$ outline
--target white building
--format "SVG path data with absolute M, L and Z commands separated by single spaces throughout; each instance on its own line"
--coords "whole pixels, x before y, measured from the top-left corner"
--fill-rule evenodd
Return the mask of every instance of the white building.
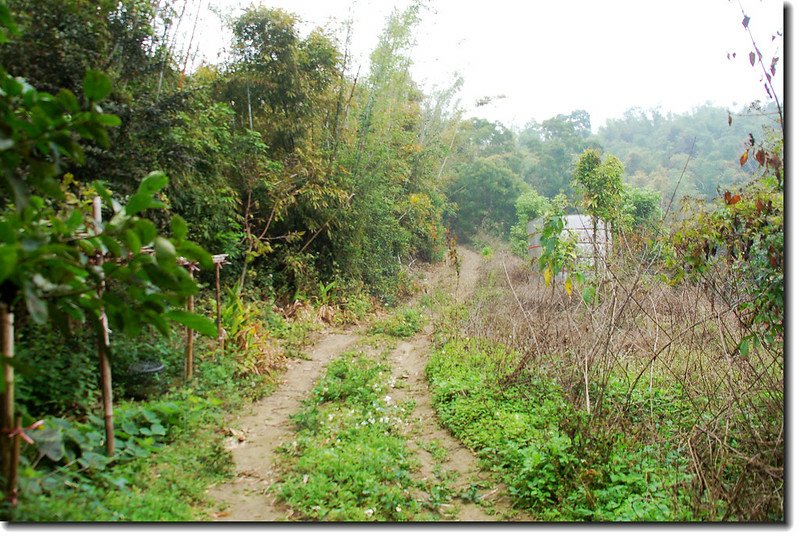
M 604 258 L 611 243 L 611 235 L 609 225 L 601 219 L 597 221 L 597 228 L 596 237 L 593 236 L 593 229 L 592 218 L 588 215 L 575 214 L 565 216 L 566 224 L 561 235 L 564 239 L 571 230 L 577 237 L 577 250 L 578 262 L 593 267 L 594 259 L 594 251 L 599 256 Z M 543 226 L 543 219 L 538 219 L 528 222 L 527 230 L 528 234 L 528 253 L 533 261 L 537 260 L 541 252 L 540 237 Z M 593 245 L 596 241 L 596 251 Z

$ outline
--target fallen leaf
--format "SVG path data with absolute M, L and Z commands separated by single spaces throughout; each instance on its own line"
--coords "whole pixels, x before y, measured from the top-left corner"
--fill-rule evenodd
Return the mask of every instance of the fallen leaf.
M 749 151 L 748 148 L 740 158 L 740 166 L 743 167 L 746 163 L 748 160 L 749 155 Z

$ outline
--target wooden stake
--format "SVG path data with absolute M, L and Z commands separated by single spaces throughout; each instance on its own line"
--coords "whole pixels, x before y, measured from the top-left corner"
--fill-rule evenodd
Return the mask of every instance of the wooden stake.
M 113 417 L 113 394 L 111 370 L 110 363 L 107 356 L 107 348 L 110 343 L 107 317 L 101 304 L 100 315 L 100 327 L 98 337 L 98 354 L 101 377 L 101 386 L 106 437 L 106 452 L 109 457 L 113 456 L 115 449 L 115 443 Z M 101 233 L 102 214 L 101 209 L 101 198 L 98 196 L 93 199 L 93 216 L 95 223 L 95 230 L 97 234 Z M 98 298 L 102 300 L 104 285 L 104 280 L 98 289 Z
M 102 327 L 98 339 L 98 352 L 100 365 L 104 420 L 105 424 L 106 442 L 106 454 L 110 457 L 114 456 L 115 446 L 115 442 L 113 416 L 113 400 L 112 377 L 110 364 L 106 352 L 108 336 L 106 322 L 103 312 Z
M 2 414 L 0 418 L 0 427 L 3 431 L 0 435 L 0 455 L 2 459 L 2 476 L 5 480 L 4 497 L 10 501 L 13 497 L 13 487 L 12 478 L 16 473 L 13 458 L 13 447 L 14 441 L 8 436 L 14 425 L 14 369 L 8 362 L 3 363 L 3 372 L 5 383 L 5 389 L 2 400 Z M 0 302 L 0 329 L 2 352 L 3 359 L 11 359 L 14 355 L 14 316 L 6 304 Z
M 215 265 L 215 279 L 216 301 L 216 316 L 217 336 L 218 344 L 221 349 L 224 349 L 224 341 L 221 318 L 221 289 L 220 278 L 221 262 L 217 262 Z
M 20 454 L 20 440 L 21 434 L 16 434 L 13 439 L 12 452 L 10 468 L 10 472 L 8 480 L 8 487 L 9 493 L 6 497 L 10 499 L 11 507 L 16 506 L 17 501 L 18 473 Z M 21 417 L 17 417 L 15 421 L 15 428 L 17 431 L 21 430 L 22 422 Z
M 193 361 L 194 357 L 193 340 L 194 333 L 191 328 L 187 328 L 186 335 L 187 339 L 186 346 L 185 373 L 185 377 L 187 381 L 191 380 L 193 372 Z M 194 311 L 194 297 L 189 295 L 187 307 L 187 311 L 192 312 Z M 194 267 L 189 263 L 189 275 L 193 278 Z

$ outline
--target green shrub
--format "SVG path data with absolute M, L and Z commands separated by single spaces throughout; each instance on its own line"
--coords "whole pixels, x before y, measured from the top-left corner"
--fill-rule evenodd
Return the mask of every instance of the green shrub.
M 21 366 L 17 368 L 16 385 L 16 401 L 23 415 L 36 417 L 48 415 L 70 415 L 82 416 L 89 410 L 97 397 L 99 382 L 97 363 L 96 339 L 88 334 L 78 333 L 68 336 L 40 329 L 29 324 L 23 326 L 18 335 L 20 343 L 16 346 L 16 355 Z
M 400 338 L 407 338 L 417 333 L 422 329 L 424 321 L 422 314 L 417 309 L 406 307 L 398 310 L 387 319 L 380 321 L 376 321 L 369 330 L 369 334 L 383 334 Z

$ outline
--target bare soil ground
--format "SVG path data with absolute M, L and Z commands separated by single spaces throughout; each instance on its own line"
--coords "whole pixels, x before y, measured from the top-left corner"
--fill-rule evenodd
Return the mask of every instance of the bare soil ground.
M 329 361 L 356 346 L 359 336 L 354 328 L 345 331 L 323 333 L 308 353 L 309 360 L 297 360 L 290 363 L 282 378 L 282 384 L 275 392 L 249 407 L 247 411 L 232 420 L 233 424 L 228 442 L 236 467 L 236 476 L 233 480 L 210 489 L 208 494 L 223 507 L 213 518 L 222 521 L 271 521 L 286 520 L 288 513 L 269 488 L 278 478 L 274 465 L 276 448 L 290 439 L 294 431 L 290 416 L 300 410 L 301 402 L 307 395 Z M 390 394 L 398 403 L 409 398 L 416 402 L 408 433 L 409 447 L 415 451 L 420 462 L 417 479 L 446 484 L 454 494 L 449 504 L 441 506 L 445 519 L 465 521 L 488 521 L 508 518 L 508 504 L 502 487 L 487 486 L 487 473 L 479 471 L 476 456 L 440 426 L 436 418 L 424 371 L 431 349 L 431 330 L 429 322 L 426 330 L 412 338 L 398 343 L 389 356 L 394 377 L 400 379 Z M 431 269 L 425 276 L 427 290 L 442 289 L 458 301 L 466 300 L 477 284 L 482 257 L 470 250 L 458 249 L 461 260 L 460 277 L 456 276 L 454 267 L 440 265 Z M 471 486 L 481 486 L 482 505 L 462 500 L 458 494 Z
M 289 363 L 279 388 L 273 393 L 254 404 L 243 414 L 232 420 L 234 433 L 228 439 L 227 447 L 231 450 L 236 469 L 236 477 L 233 481 L 216 486 L 209 491 L 211 497 L 227 507 L 214 515 L 217 520 L 240 521 L 274 521 L 284 519 L 285 513 L 276 502 L 276 497 L 267 490 L 276 480 L 274 465 L 276 447 L 291 439 L 294 431 L 290 416 L 300 411 L 302 401 L 310 391 L 326 364 L 354 344 L 358 336 L 353 333 L 330 332 L 323 335 L 308 354 L 310 360 L 295 360 Z

